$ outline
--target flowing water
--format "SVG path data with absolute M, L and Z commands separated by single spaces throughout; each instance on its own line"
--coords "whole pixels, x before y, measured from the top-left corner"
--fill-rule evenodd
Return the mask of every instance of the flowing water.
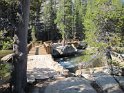
M 62 65 L 62 66 L 66 68 L 70 68 L 74 67 L 80 63 L 81 61 L 82 63 L 82 56 L 84 55 L 77 55 L 69 57 L 58 58 L 54 60 L 56 61 Z

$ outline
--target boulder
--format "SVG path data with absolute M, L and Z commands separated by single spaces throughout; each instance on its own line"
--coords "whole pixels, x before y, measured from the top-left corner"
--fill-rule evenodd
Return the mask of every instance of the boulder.
M 122 76 L 114 76 L 115 78 L 118 82 L 120 86 L 124 89 L 124 77 Z
M 75 75 L 78 76 L 82 76 L 86 78 L 89 79 L 86 77 L 85 76 L 92 74 L 90 72 L 90 69 L 79 69 L 81 70 L 76 70 Z
M 75 53 L 76 51 L 77 53 L 77 49 L 72 45 L 65 45 L 63 49 L 62 50 L 64 55 L 70 55 Z
M 71 66 L 67 67 L 67 68 L 71 73 L 75 73 L 75 72 L 78 68 L 78 66 L 76 65 Z
M 58 80 L 51 83 L 47 86 L 44 92 L 45 93 L 97 93 L 92 87 L 90 84 L 90 82 L 83 78 L 73 77 L 68 77 L 70 78 L 66 78 L 62 80 Z
M 100 86 L 102 90 L 108 93 L 124 93 L 121 88 L 120 89 L 118 82 L 113 78 L 114 77 L 108 74 L 106 74 L 102 72 L 97 72 L 99 73 L 94 73 L 92 79 Z
M 61 45 L 63 44 L 55 43 L 53 44 L 52 44 L 51 48 L 52 46 L 51 50 L 51 54 L 56 57 L 62 55 L 63 54 L 62 49 L 65 47 Z
M 63 46 L 60 44 L 56 45 L 58 44 L 53 44 L 52 47 L 51 52 L 53 56 L 57 56 L 64 55 L 64 56 L 73 55 L 76 51 L 77 53 L 77 50 L 72 43 L 72 45 L 67 45 Z
M 80 42 L 78 46 L 77 45 L 77 49 L 86 49 L 88 45 L 86 42 Z
M 121 75 L 124 76 L 124 68 L 121 68 L 121 72 L 122 70 Z
M 51 52 L 53 56 L 57 56 L 60 55 L 59 51 L 56 49 L 52 49 L 51 51 L 53 52 Z
M 73 64 L 69 61 L 66 60 L 66 61 L 62 59 L 61 58 L 59 63 L 65 68 L 68 69 L 71 73 L 75 73 L 75 72 L 78 68 L 78 66 Z

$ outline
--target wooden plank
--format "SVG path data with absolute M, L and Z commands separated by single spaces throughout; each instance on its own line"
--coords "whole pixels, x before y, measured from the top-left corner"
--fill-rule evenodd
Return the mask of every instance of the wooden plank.
M 27 77 L 28 81 L 32 82 L 36 79 L 46 79 L 51 77 L 55 77 L 53 76 L 59 74 L 66 75 L 67 75 L 68 70 L 67 72 L 58 62 L 55 62 L 50 54 L 46 55 L 36 55 L 28 56 L 27 69 Z

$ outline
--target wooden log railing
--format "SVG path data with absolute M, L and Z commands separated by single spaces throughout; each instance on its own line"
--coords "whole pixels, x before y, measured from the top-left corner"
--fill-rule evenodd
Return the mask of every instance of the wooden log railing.
M 51 54 L 51 47 L 52 41 L 47 41 L 43 43 L 47 53 L 50 54 Z
M 79 44 L 79 40 L 77 39 L 69 39 L 71 40 L 67 40 L 67 44 L 73 44 L 76 48 Z
M 33 46 L 34 44 L 32 41 L 31 43 L 27 45 L 27 46 L 28 54 L 29 52 Z

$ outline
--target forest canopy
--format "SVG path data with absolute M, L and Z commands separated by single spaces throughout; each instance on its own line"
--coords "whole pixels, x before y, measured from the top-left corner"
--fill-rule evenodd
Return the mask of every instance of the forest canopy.
M 29 51 L 27 47 L 27 45 L 31 43 L 32 45 L 38 41 L 38 42 L 42 43 L 46 41 L 51 42 L 50 44 L 57 43 L 61 43 L 62 47 L 67 44 L 68 44 L 69 48 L 71 45 L 73 50 L 74 48 L 77 52 L 76 46 L 76 48 L 72 46 L 74 44 L 67 43 L 73 41 L 81 42 L 81 43 L 87 45 L 84 49 L 85 50 L 87 46 L 90 47 L 92 51 L 89 52 L 89 50 L 83 51 L 84 55 L 82 61 L 87 61 L 87 59 L 90 59 L 93 54 L 103 53 L 107 51 L 110 55 L 110 49 L 112 48 L 116 48 L 121 54 L 123 50 L 124 51 L 122 48 L 124 47 L 124 0 L 0 0 L 0 58 L 8 54 L 13 53 L 13 61 L 12 66 L 14 63 L 13 71 L 15 71 L 14 75 L 13 73 L 14 81 L 13 86 L 15 86 L 15 93 L 19 93 L 20 89 L 22 93 L 22 89 L 26 87 L 27 76 L 26 71 L 27 73 L 27 55 Z M 3 76 L 11 70 L 8 70 L 9 66 L 1 62 L 0 67 L 1 68 L 0 73 L 0 77 L 5 77 Z M 40 48 L 35 49 L 40 51 Z M 97 61 L 101 58 L 101 54 L 100 56 Z M 111 61 L 112 63 L 112 60 L 108 60 Z
M 47 1 L 41 0 L 31 0 L 30 11 L 30 17 L 29 28 L 28 41 L 34 40 L 34 41 L 38 40 L 42 40 L 44 41 L 49 40 L 68 39 L 75 39 L 84 40 L 90 44 L 92 47 L 92 45 L 96 45 L 97 47 L 97 42 L 99 42 L 98 45 L 102 45 L 106 43 L 113 46 L 116 45 L 123 46 L 123 24 L 124 26 L 123 17 L 124 11 L 123 7 L 123 3 L 122 0 L 91 0 L 93 1 L 87 0 L 45 0 Z M 0 19 L 1 17 L 0 24 L 0 30 L 1 36 L 0 38 L 3 39 L 5 35 L 6 36 L 11 36 L 7 38 L 9 38 L 13 36 L 13 34 L 17 27 L 17 25 L 21 19 L 21 7 L 19 4 L 18 0 L 17 1 L 7 0 L 2 0 L 0 3 Z M 9 40 L 10 44 L 12 41 Z M 5 48 L 0 48 L 3 49 Z

